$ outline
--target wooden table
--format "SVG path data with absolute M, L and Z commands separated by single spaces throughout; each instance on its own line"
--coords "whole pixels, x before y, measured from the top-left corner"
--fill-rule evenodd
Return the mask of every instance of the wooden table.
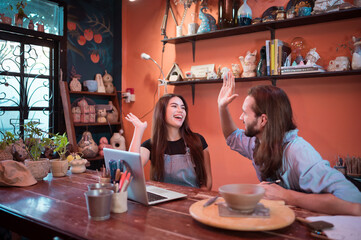
M 33 186 L 21 188 L 15 187 L 0 187 L 0 226 L 7 228 L 31 239 L 50 239 L 57 237 L 64 239 L 172 239 L 283 239 L 312 239 L 307 228 L 297 221 L 285 228 L 275 231 L 253 232 L 224 230 L 207 226 L 194 220 L 189 213 L 189 207 L 197 201 L 214 196 L 218 193 L 197 189 L 155 182 L 148 183 L 187 194 L 188 198 L 165 203 L 150 207 L 128 200 L 128 209 L 126 213 L 116 214 L 112 213 L 110 219 L 105 221 L 93 221 L 88 219 L 86 203 L 84 193 L 87 189 L 88 184 L 97 182 L 97 177 L 94 171 L 88 169 L 86 173 L 78 174 L 68 173 L 66 177 L 54 178 L 50 174 L 42 181 Z M 297 208 L 292 208 L 298 217 L 314 216 L 318 214 Z

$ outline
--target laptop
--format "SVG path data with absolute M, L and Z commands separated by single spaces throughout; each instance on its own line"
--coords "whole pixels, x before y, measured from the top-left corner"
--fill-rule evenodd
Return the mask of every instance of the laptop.
M 123 162 L 130 167 L 133 178 L 128 188 L 128 199 L 141 203 L 145 205 L 152 205 L 176 199 L 187 197 L 187 195 L 154 186 L 148 186 L 145 184 L 145 180 L 143 168 L 141 161 L 140 154 L 126 151 L 118 150 L 114 149 L 104 148 L 104 159 L 106 168 L 109 169 L 109 160 L 119 160 Z

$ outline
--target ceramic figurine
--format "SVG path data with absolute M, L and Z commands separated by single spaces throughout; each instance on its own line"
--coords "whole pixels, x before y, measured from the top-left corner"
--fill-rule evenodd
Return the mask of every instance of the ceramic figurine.
M 318 61 L 320 57 L 318 53 L 316 52 L 316 48 L 314 48 L 310 50 L 306 55 L 306 65 L 315 65 L 317 61 Z
M 199 29 L 197 30 L 197 34 L 204 33 L 216 30 L 216 22 L 215 18 L 211 15 L 207 13 L 203 12 L 207 9 L 209 8 L 205 7 L 202 7 L 199 13 L 199 17 L 201 21 L 201 23 Z
M 107 118 L 109 122 L 116 122 L 118 121 L 118 117 L 119 115 L 117 110 L 113 104 L 112 101 L 109 101 L 109 106 L 111 106 L 111 108 L 110 112 L 107 113 Z
M 73 121 L 74 123 L 78 123 L 81 122 L 81 108 L 79 107 L 72 107 L 72 111 Z
M 240 56 L 239 59 L 243 68 L 242 78 L 243 77 L 255 77 L 256 75 L 256 58 L 257 50 L 253 50 L 255 51 L 251 53 L 252 52 L 248 51 L 246 57 Z
M 97 81 L 98 85 L 98 87 L 97 92 L 104 93 L 106 92 L 103 80 L 101 74 L 96 74 L 95 80 Z
M 357 38 L 353 36 L 352 38 L 354 43 L 354 49 L 352 57 L 352 69 L 354 70 L 361 69 L 361 38 Z
M 107 73 L 107 70 L 105 70 L 105 74 L 103 76 L 103 81 L 105 88 L 106 93 L 113 93 L 115 88 L 114 87 L 113 83 L 113 79 L 111 75 Z
M 106 110 L 107 109 L 101 109 L 101 108 L 97 110 L 97 122 L 99 123 L 103 123 L 107 122 L 106 115 L 107 115 Z
M 82 86 L 80 82 L 77 78 L 72 78 L 71 83 L 70 81 L 69 87 L 71 91 L 81 91 Z
M 89 105 L 89 122 L 91 123 L 95 123 L 96 121 L 96 114 L 95 105 Z
M 83 132 L 81 140 L 78 143 L 78 151 L 82 153 L 84 158 L 91 158 L 96 156 L 98 152 L 98 147 L 94 140 L 93 141 L 92 134 L 88 131 L 84 131 L 86 132 Z
M 213 71 L 208 71 L 207 74 L 207 80 L 213 79 L 217 79 L 218 78 L 217 74 Z
M 28 29 L 34 30 L 34 25 L 33 20 L 30 20 L 28 25 Z
M 330 71 L 346 71 L 350 69 L 350 63 L 348 57 L 344 56 L 338 56 L 340 57 L 336 57 L 336 59 L 330 61 L 327 70 Z
M 235 78 L 239 78 L 241 75 L 241 70 L 239 64 L 232 64 L 232 72 Z
M 123 134 L 123 130 L 122 129 L 118 132 L 120 133 L 114 133 L 110 140 L 110 143 L 114 149 L 123 150 L 125 151 L 126 149 L 125 142 L 125 138 L 121 135 Z

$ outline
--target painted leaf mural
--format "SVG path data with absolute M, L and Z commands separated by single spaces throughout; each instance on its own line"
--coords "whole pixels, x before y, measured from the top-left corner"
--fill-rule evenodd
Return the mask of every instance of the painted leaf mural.
M 81 82 L 82 81 L 95 78 L 95 74 L 99 73 L 104 74 L 105 70 L 111 73 L 113 69 L 112 63 L 113 59 L 113 1 L 75 1 L 67 0 L 68 6 L 68 21 L 67 25 L 68 35 L 68 76 L 71 76 L 71 70 L 76 72 L 82 76 Z

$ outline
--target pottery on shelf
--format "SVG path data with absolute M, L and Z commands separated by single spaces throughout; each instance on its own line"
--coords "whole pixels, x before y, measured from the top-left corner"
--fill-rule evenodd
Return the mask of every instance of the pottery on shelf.
M 105 93 L 106 92 L 103 80 L 101 74 L 96 74 L 95 80 L 97 81 L 98 87 L 97 92 L 101 93 Z
M 81 91 L 82 86 L 81 85 L 80 81 L 76 78 L 72 78 L 71 83 L 70 81 L 69 87 L 71 91 Z
M 97 81 L 95 80 L 87 80 L 83 82 L 83 85 L 87 91 L 92 92 L 96 92 L 98 87 Z
M 110 140 L 110 143 L 114 149 L 123 150 L 125 151 L 126 149 L 125 142 L 125 138 L 122 136 L 123 130 L 120 130 L 118 133 L 114 133 Z
M 114 106 L 112 101 L 109 101 L 109 106 L 111 106 L 111 112 L 108 112 L 107 115 L 107 120 L 110 122 L 117 122 L 118 120 L 119 115 L 117 110 L 115 106 Z
M 81 139 L 78 143 L 78 151 L 82 153 L 84 158 L 91 158 L 96 156 L 98 152 L 98 146 L 95 142 L 92 137 L 92 134 L 88 131 L 84 131 Z

